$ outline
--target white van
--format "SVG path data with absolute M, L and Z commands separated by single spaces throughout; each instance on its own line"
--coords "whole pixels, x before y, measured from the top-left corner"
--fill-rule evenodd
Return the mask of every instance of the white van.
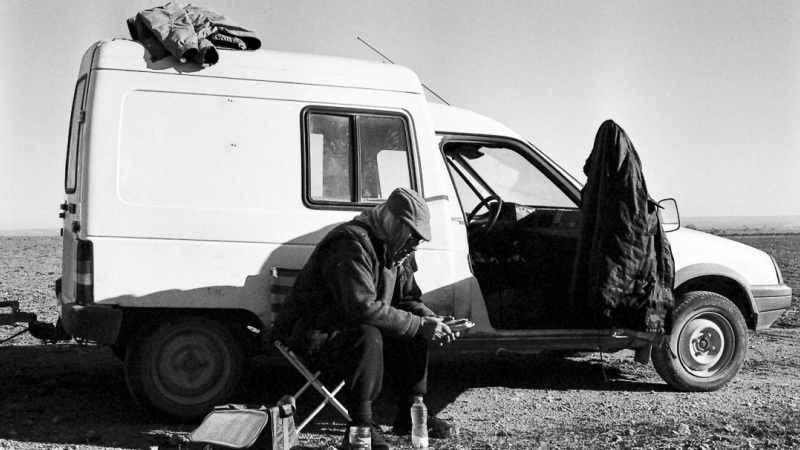
M 273 315 L 295 274 L 327 231 L 384 199 L 398 185 L 420 191 L 430 204 L 433 240 L 418 249 L 418 281 L 431 308 L 441 314 L 472 319 L 476 326 L 448 348 L 448 352 L 639 349 L 636 358 L 648 360 L 652 335 L 627 330 L 578 328 L 559 312 L 569 286 L 580 223 L 580 184 L 540 151 L 502 124 L 468 111 L 427 102 L 417 75 L 403 67 L 372 62 L 269 51 L 223 52 L 217 65 L 204 69 L 169 58 L 152 63 L 143 46 L 127 39 L 95 43 L 84 55 L 75 91 L 66 162 L 62 276 L 56 287 L 63 329 L 74 337 L 109 345 L 125 362 L 126 381 L 135 398 L 155 410 L 179 417 L 195 417 L 224 402 L 237 386 L 245 357 L 263 351 Z M 683 390 L 714 390 L 735 377 L 746 355 L 746 328 L 766 329 L 789 307 L 791 294 L 772 258 L 757 249 L 680 227 L 674 202 L 668 201 L 666 223 L 676 262 L 676 292 L 680 301 L 673 313 L 668 345 L 653 347 L 655 368 L 670 385 Z M 503 281 L 512 273 L 515 283 Z

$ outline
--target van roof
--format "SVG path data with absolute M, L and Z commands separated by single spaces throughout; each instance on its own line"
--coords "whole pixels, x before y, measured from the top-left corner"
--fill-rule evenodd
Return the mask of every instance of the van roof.
M 152 63 L 148 52 L 140 42 L 124 39 L 114 39 L 98 42 L 89 49 L 84 57 L 84 64 L 89 57 L 92 70 L 119 70 L 181 75 L 269 81 L 303 84 L 324 85 L 404 92 L 424 95 L 419 79 L 415 73 L 406 67 L 372 61 L 266 50 L 240 51 L 220 49 L 219 63 L 203 69 L 195 63 L 181 63 L 171 56 Z

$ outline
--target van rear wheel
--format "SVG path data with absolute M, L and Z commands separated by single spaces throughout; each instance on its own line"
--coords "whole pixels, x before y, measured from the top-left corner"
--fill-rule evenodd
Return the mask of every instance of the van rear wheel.
M 124 362 L 125 360 L 125 356 L 127 351 L 127 347 L 123 345 L 109 345 L 110 349 L 113 355 L 121 361 Z
M 673 323 L 668 345 L 652 349 L 652 358 L 655 370 L 669 385 L 679 390 L 692 392 L 713 391 L 721 388 L 737 375 L 744 362 L 748 345 L 745 321 L 737 307 L 728 299 L 716 293 L 700 291 L 686 293 L 680 300 L 673 313 Z
M 241 350 L 230 331 L 217 321 L 200 318 L 190 318 L 184 320 L 164 322 L 156 326 L 151 332 L 134 341 L 126 353 L 125 362 L 125 377 L 129 390 L 136 401 L 146 407 L 171 417 L 184 420 L 202 417 L 216 405 L 222 404 L 233 394 L 242 375 L 243 358 Z

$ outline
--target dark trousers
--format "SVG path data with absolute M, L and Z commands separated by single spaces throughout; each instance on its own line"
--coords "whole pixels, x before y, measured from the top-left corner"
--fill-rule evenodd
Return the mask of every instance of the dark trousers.
M 424 395 L 427 391 L 428 342 L 418 337 L 408 340 L 404 340 L 385 336 L 375 326 L 363 325 L 356 328 L 336 333 L 312 356 L 312 364 L 326 374 L 345 380 L 346 405 L 352 419 L 357 422 L 367 422 L 372 420 L 371 404 L 381 392 L 385 375 L 400 404 L 410 404 L 411 397 Z

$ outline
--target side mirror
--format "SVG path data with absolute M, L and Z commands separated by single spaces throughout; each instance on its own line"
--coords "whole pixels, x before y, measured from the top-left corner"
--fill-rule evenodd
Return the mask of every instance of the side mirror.
M 680 217 L 676 200 L 672 198 L 668 198 L 660 201 L 658 204 L 660 208 L 660 216 L 661 224 L 665 232 L 669 232 L 674 231 L 680 228 Z

